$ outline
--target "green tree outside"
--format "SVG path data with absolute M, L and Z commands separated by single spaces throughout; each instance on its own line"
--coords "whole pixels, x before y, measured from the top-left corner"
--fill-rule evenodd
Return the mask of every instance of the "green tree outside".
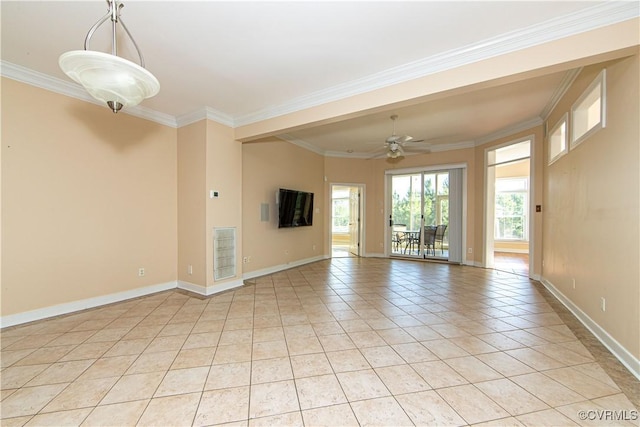
M 424 225 L 448 224 L 449 220 L 449 184 L 448 173 L 437 174 L 437 192 L 436 189 L 436 174 L 431 174 L 425 175 L 424 184 L 424 189 L 422 194 L 419 187 L 410 187 L 403 196 L 394 191 L 392 196 L 393 216 L 393 220 L 395 224 L 405 224 L 408 229 L 418 229 L 420 225 L 420 206 L 423 192 L 424 193 Z

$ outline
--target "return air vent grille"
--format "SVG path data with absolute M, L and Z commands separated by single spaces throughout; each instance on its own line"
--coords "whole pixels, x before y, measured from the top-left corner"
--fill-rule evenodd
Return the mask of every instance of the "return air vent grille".
M 236 273 L 236 227 L 221 227 L 219 228 L 214 228 L 214 279 L 218 280 L 235 277 Z

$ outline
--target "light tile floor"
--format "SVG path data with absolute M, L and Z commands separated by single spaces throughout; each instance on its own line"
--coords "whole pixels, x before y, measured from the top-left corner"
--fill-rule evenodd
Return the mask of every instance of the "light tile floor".
M 529 255 L 525 254 L 501 252 L 496 251 L 494 254 L 494 269 L 509 272 L 527 277 L 529 277 Z
M 1 425 L 6 426 L 82 425 L 97 426 L 242 425 L 246 426 L 453 425 L 636 425 L 639 384 L 541 285 L 519 276 L 492 270 L 401 260 L 342 258 L 323 261 L 257 279 L 236 290 L 205 298 L 175 290 L 4 330 L 1 331 Z M 580 411 L 587 411 L 589 420 L 580 420 Z

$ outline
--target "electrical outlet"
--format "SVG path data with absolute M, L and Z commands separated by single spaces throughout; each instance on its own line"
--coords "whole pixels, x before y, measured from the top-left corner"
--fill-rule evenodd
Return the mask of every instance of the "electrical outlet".
M 243 257 L 243 262 L 245 265 L 248 261 L 248 257 L 244 256 L 246 257 Z
M 193 267 L 192 265 L 188 265 L 187 272 L 190 275 L 194 274 L 193 273 Z
M 140 277 L 145 276 L 145 269 L 143 268 L 139 268 L 138 272 L 138 276 Z
M 474 251 L 473 250 L 470 246 L 468 249 L 468 253 L 470 254 Z

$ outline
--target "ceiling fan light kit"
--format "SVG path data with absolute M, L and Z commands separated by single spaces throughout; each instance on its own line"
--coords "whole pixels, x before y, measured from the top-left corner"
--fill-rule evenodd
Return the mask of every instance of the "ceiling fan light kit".
M 396 142 L 392 142 L 388 144 L 388 146 L 387 157 L 395 159 L 404 155 L 404 153 L 400 144 Z
M 408 143 L 412 143 L 423 142 L 423 140 L 414 140 L 413 136 L 405 135 L 396 135 L 396 130 L 395 125 L 399 115 L 393 115 L 389 116 L 393 123 L 393 128 L 392 135 L 386 138 L 385 143 L 386 155 L 388 158 L 395 159 L 404 156 L 404 144 Z
M 109 7 L 109 12 L 91 27 L 85 39 L 84 50 L 70 51 L 62 54 L 59 59 L 60 68 L 72 79 L 83 86 L 92 97 L 106 104 L 115 113 L 126 107 L 131 107 L 137 105 L 145 99 L 154 96 L 159 92 L 160 86 L 159 82 L 155 76 L 144 68 L 144 60 L 140 50 L 120 16 L 120 9 L 125 5 L 115 0 L 107 0 Z M 90 50 L 88 45 L 96 29 L 111 18 L 112 36 L 112 54 Z M 117 25 L 120 24 L 136 49 L 140 60 L 140 65 L 118 56 L 117 55 Z
M 397 159 L 395 158 L 401 157 L 404 155 L 398 151 L 390 151 L 388 152 L 387 153 L 387 157 L 393 159 Z

